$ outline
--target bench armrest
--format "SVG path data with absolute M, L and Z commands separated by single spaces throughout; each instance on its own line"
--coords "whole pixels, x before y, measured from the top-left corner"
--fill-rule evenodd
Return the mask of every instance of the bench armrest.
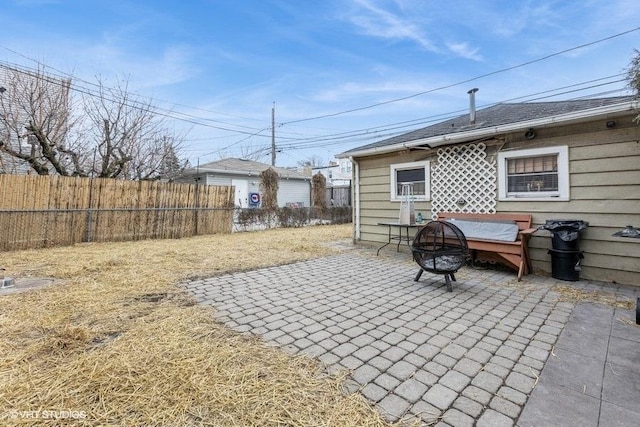
M 519 231 L 519 235 L 521 236 L 525 236 L 529 237 L 539 229 L 535 228 L 530 228 L 528 229 L 527 229 Z

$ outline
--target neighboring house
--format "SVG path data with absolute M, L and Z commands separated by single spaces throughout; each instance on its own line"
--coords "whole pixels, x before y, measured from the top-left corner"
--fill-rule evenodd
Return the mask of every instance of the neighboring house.
M 532 213 L 535 227 L 553 219 L 586 220 L 590 225 L 582 234 L 579 249 L 585 251 L 580 278 L 638 285 L 640 281 L 640 239 L 611 236 L 629 224 L 640 228 L 640 127 L 633 120 L 638 114 L 639 102 L 630 97 L 616 97 L 553 102 L 499 104 L 475 112 L 472 89 L 469 114 L 395 137 L 344 152 L 338 158 L 349 158 L 354 164 L 354 240 L 372 244 L 387 242 L 388 230 L 378 222 L 398 220 L 402 183 L 413 182 L 415 211 L 432 218 L 438 211 Z M 539 230 L 529 243 L 534 270 L 551 272 L 551 258 L 548 251 L 551 247 L 550 232 Z
M 352 172 L 352 166 L 349 159 L 343 158 L 336 161 L 330 161 L 328 166 L 312 167 L 312 174 L 314 175 L 320 172 L 326 179 L 327 187 L 349 186 L 351 184 Z
M 3 152 L 0 152 L 0 174 L 15 174 L 26 175 L 31 173 L 35 174 L 35 171 L 29 167 L 28 163 L 17 158 L 9 155 Z
M 236 206 L 244 208 L 256 205 L 249 202 L 252 194 L 260 194 L 260 172 L 272 167 L 279 175 L 279 186 L 277 196 L 279 206 L 309 207 L 311 190 L 310 177 L 296 171 L 272 166 L 266 164 L 253 161 L 235 158 L 227 158 L 185 170 L 182 177 L 175 182 L 192 183 L 196 182 L 207 185 L 235 186 L 235 202 Z
M 328 206 L 351 206 L 351 190 L 352 164 L 349 159 L 343 158 L 336 161 L 330 161 L 328 166 L 312 167 L 312 175 L 319 173 L 325 177 L 327 190 L 326 197 L 326 202 Z

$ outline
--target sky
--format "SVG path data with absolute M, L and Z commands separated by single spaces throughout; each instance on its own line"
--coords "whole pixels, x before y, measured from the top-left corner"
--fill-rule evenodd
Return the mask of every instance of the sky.
M 629 94 L 623 76 L 640 44 L 640 5 L 634 0 L 179 0 L 0 0 L 0 64 L 34 69 L 43 67 L 54 75 L 70 77 L 81 87 L 99 78 L 107 87 L 125 81 L 133 94 L 156 105 L 170 127 L 185 138 L 179 154 L 194 166 L 227 157 L 249 157 L 270 164 L 273 116 L 277 166 L 294 166 L 307 160 L 326 165 L 336 154 L 465 113 L 469 107 L 468 89 L 477 88 L 476 103 L 479 109 L 499 102 L 552 101 L 594 96 L 616 96 Z

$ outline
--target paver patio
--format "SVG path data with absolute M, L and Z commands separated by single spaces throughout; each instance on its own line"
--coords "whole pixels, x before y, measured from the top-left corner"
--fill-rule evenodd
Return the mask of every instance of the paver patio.
M 345 252 L 324 258 L 193 281 L 183 285 L 198 301 L 215 307 L 217 319 L 235 330 L 262 336 L 270 345 L 276 345 L 293 354 L 303 353 L 321 360 L 330 372 L 345 369 L 351 371 L 351 379 L 346 385 L 349 391 L 363 393 L 390 421 L 417 418 L 428 424 L 495 426 L 511 426 L 517 422 L 534 388 L 538 389 L 545 362 L 563 350 L 554 348 L 574 309 L 575 303 L 561 301 L 551 287 L 559 282 L 553 278 L 529 275 L 520 283 L 511 272 L 464 268 L 458 274 L 453 293 L 447 292 L 442 276 L 424 274 L 419 282 L 412 281 L 418 268 L 408 257 L 378 257 L 365 250 Z M 527 423 L 539 419 L 538 407 L 525 414 Z M 548 389 L 553 383 L 540 383 Z

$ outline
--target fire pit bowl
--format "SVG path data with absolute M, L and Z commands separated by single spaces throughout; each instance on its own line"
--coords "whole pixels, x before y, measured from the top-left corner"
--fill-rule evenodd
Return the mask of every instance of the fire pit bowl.
M 442 221 L 430 221 L 416 233 L 411 248 L 414 260 L 421 268 L 413 281 L 418 281 L 424 271 L 436 274 L 444 274 L 448 292 L 453 292 L 451 281 L 456 281 L 454 274 L 460 267 L 464 265 L 468 256 L 468 246 L 467 241 L 462 231 L 450 222 Z

